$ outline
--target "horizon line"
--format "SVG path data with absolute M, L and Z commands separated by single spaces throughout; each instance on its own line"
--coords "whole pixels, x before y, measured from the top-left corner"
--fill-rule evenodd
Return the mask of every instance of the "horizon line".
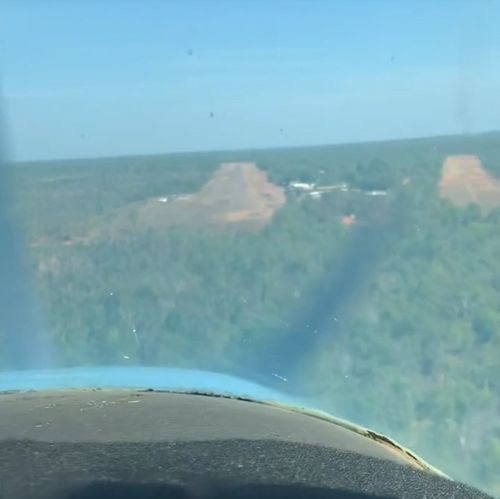
M 44 163 L 74 162 L 100 160 L 106 160 L 160 156 L 191 155 L 217 154 L 257 152 L 276 150 L 290 150 L 329 147 L 337 147 L 359 145 L 365 145 L 387 143 L 395 143 L 399 142 L 449 138 L 472 137 L 483 135 L 500 134 L 500 129 L 493 129 L 474 132 L 448 133 L 441 133 L 434 135 L 422 135 L 399 138 L 380 139 L 326 143 L 308 144 L 289 146 L 261 146 L 242 148 L 190 150 L 183 150 L 164 152 L 145 153 L 115 154 L 100 156 L 70 157 L 60 158 L 45 158 L 33 159 L 7 160 L 7 163 L 18 165 L 21 164 Z

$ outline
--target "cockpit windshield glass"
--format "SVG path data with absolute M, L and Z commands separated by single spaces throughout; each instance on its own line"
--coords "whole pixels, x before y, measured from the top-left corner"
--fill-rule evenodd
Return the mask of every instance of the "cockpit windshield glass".
M 154 381 L 185 390 L 219 390 L 319 409 L 392 437 L 450 476 L 500 496 L 500 31 L 500 3 L 492 1 L 251 0 L 119 1 L 4 1 L 0 1 L 1 140 L 0 145 L 0 389 L 118 384 L 146 387 Z

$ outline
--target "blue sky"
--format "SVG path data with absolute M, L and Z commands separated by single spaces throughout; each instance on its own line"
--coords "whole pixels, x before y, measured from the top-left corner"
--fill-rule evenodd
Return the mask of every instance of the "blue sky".
M 59 158 L 334 143 L 500 129 L 500 31 L 495 24 L 500 17 L 500 2 L 493 0 L 386 0 L 224 0 L 119 0 L 44 1 L 0 0 L 0 70 L 13 157 L 17 159 Z

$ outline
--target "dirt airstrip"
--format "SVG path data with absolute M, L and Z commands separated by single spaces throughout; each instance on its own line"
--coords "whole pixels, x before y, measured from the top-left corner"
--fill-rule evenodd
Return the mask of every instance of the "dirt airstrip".
M 225 225 L 239 223 L 244 223 L 255 228 L 262 227 L 270 221 L 273 215 L 285 202 L 285 196 L 284 189 L 270 182 L 265 172 L 261 170 L 253 163 L 223 163 L 210 180 L 196 193 L 180 194 L 166 198 L 150 199 L 134 209 L 137 223 L 143 226 L 165 226 L 176 224 Z
M 447 157 L 443 164 L 442 175 L 439 185 L 439 192 L 441 197 L 448 199 L 454 204 L 458 206 L 464 207 L 472 203 L 477 203 L 485 214 L 492 209 L 500 206 L 500 181 L 487 172 L 482 166 L 479 158 L 474 155 L 454 155 Z

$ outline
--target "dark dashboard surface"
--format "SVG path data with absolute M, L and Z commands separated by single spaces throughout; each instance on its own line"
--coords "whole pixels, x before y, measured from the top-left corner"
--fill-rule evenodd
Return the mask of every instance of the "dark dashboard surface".
M 282 407 L 240 400 L 202 395 L 115 389 L 111 390 L 75 390 L 44 392 L 19 392 L 0 395 L 0 498 L 71 498 L 104 497 L 139 498 L 188 497 L 209 498 L 222 497 L 263 498 L 300 497 L 323 498 L 336 497 L 357 498 L 433 498 L 441 497 L 472 498 L 489 497 L 476 490 L 435 474 L 409 455 L 388 444 L 369 438 L 341 425 Z

